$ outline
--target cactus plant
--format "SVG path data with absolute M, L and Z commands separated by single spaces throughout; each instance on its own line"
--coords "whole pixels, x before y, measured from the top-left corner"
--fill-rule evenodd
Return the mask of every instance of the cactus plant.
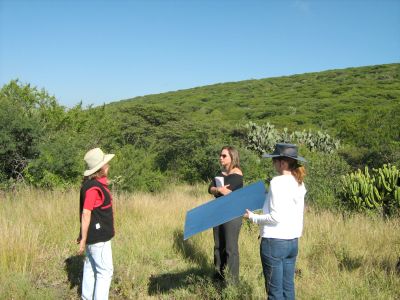
M 245 142 L 247 148 L 256 152 L 259 154 L 265 153 L 273 150 L 275 143 L 280 142 L 290 142 L 306 146 L 311 151 L 320 151 L 326 153 L 332 153 L 338 149 L 340 145 L 339 141 L 331 137 L 329 134 L 319 131 L 315 133 L 310 130 L 296 131 L 290 133 L 286 127 L 280 132 L 270 123 L 260 126 L 255 123 L 250 121 L 244 127 L 247 133 L 246 135 Z
M 246 141 L 247 148 L 256 152 L 260 154 L 267 152 L 272 151 L 276 142 L 280 139 L 280 135 L 273 125 L 268 123 L 263 126 L 258 126 L 257 124 L 250 121 L 244 126 L 247 132 Z
M 363 173 L 360 169 L 355 172 L 346 175 L 342 177 L 342 189 L 341 194 L 343 203 L 352 209 L 358 210 L 373 209 L 371 210 L 377 209 L 383 212 L 386 215 L 392 214 L 393 210 L 400 210 L 400 187 L 398 186 L 398 182 L 400 175 L 400 171 L 396 167 L 389 164 L 385 164 L 380 168 L 371 170 L 371 175 L 367 166 Z

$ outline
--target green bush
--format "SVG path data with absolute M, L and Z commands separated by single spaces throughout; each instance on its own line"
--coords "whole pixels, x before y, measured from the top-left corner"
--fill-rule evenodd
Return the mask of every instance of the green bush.
M 203 181 L 207 181 L 218 171 L 218 156 L 220 148 L 218 144 L 210 137 L 210 128 L 183 120 L 176 122 L 170 122 L 158 131 L 156 135 L 157 141 L 157 145 L 154 150 L 158 153 L 155 163 L 160 167 L 161 171 L 166 172 L 169 176 L 191 183 Z
M 110 178 L 113 184 L 113 188 L 124 190 L 131 192 L 138 191 L 146 191 L 153 192 L 161 190 L 167 182 L 167 179 L 154 163 L 156 153 L 150 149 L 135 148 L 133 145 L 126 145 L 118 150 L 114 159 L 110 163 Z
M 340 184 L 341 176 L 350 171 L 350 167 L 343 158 L 342 158 L 336 153 L 331 154 L 318 152 L 311 152 L 301 148 L 301 153 L 306 157 L 307 163 L 305 164 L 307 175 L 305 178 L 305 183 L 307 190 L 306 198 L 309 203 L 318 208 L 323 208 L 334 209 L 339 207 L 339 201 L 337 196 L 340 189 Z
M 260 180 L 267 181 L 267 182 L 274 176 L 274 172 L 272 164 L 270 159 L 263 159 L 257 154 L 247 149 L 239 149 L 240 155 L 241 167 L 243 172 L 244 184 L 247 185 L 256 182 Z
M 36 92 L 31 90 L 29 87 L 19 85 L 16 81 L 12 81 L 9 85 L 5 85 L 0 91 L 0 146 L 0 173 L 3 173 L 7 178 L 11 178 L 19 180 L 23 180 L 23 171 L 31 159 L 38 155 L 38 145 L 43 132 L 39 116 L 35 112 L 31 102 L 35 100 L 36 96 Z
M 81 146 L 78 136 L 68 132 L 60 133 L 46 143 L 41 144 L 39 148 L 41 155 L 35 159 L 31 161 L 25 170 L 25 176 L 28 182 L 36 186 L 45 188 L 64 187 L 71 185 L 77 185 L 81 180 L 83 172 L 85 167 L 83 159 L 86 150 Z

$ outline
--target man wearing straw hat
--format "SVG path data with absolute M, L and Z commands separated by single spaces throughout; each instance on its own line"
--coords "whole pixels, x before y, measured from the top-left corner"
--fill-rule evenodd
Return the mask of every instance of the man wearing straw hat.
M 87 169 L 84 173 L 84 180 L 80 192 L 80 219 L 81 223 L 80 234 L 78 239 L 79 247 L 78 254 L 81 255 L 86 252 L 84 264 L 82 288 L 82 299 L 108 299 L 109 290 L 113 273 L 113 267 L 111 241 L 114 235 L 112 199 L 111 194 L 107 186 L 108 183 L 107 176 L 109 168 L 108 162 L 114 157 L 114 154 L 104 154 L 100 148 L 96 148 L 87 152 L 84 158 L 87 165 Z

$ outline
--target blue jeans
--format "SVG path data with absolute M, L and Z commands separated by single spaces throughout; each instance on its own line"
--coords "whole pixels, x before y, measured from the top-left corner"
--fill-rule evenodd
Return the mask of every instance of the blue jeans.
M 87 300 L 91 300 L 108 299 L 110 285 L 113 273 L 113 265 L 112 256 L 111 241 L 107 241 L 89 245 L 86 246 L 86 257 L 84 263 L 82 290 L 82 299 Z
M 288 240 L 269 238 L 262 238 L 260 246 L 260 253 L 263 270 L 265 281 L 265 285 L 269 300 L 291 299 L 295 299 L 295 292 L 294 279 L 296 258 L 298 253 L 298 238 Z

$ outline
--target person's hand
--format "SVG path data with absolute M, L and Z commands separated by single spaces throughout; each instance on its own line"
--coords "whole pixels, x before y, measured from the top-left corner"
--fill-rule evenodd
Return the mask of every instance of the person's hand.
M 246 211 L 244 215 L 243 216 L 243 217 L 248 219 L 249 218 L 251 213 L 252 213 L 250 210 L 246 209 Z
M 220 194 L 225 195 L 226 195 L 232 192 L 230 189 L 227 188 L 230 186 L 229 184 L 221 187 L 218 187 L 217 190 Z
M 86 245 L 85 241 L 81 240 L 79 243 L 79 249 L 77 253 L 79 254 L 77 255 L 83 255 L 85 251 Z

